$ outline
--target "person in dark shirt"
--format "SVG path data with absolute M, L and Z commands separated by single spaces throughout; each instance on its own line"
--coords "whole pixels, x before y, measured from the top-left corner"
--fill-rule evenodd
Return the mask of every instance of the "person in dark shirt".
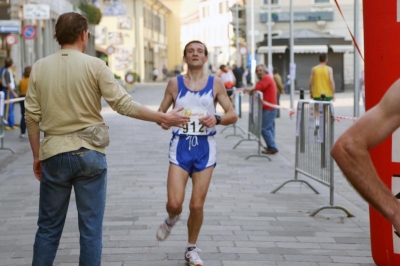
M 235 64 L 233 64 L 232 67 L 232 71 L 235 77 L 236 81 L 235 87 L 238 88 L 243 88 L 244 86 L 243 81 L 244 69 L 241 67 L 239 67 Z

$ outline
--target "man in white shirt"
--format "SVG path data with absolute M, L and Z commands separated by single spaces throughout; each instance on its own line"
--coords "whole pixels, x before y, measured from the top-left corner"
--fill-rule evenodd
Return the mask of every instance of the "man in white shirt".
M 2 82 L 3 90 L 5 95 L 5 99 L 7 100 L 15 98 L 18 98 L 18 95 L 15 91 L 15 83 L 12 71 L 14 70 L 14 64 L 12 59 L 8 57 L 5 61 L 5 69 L 2 74 Z M 5 126 L 5 130 L 9 130 L 18 129 L 19 127 L 15 125 L 14 114 L 14 103 L 10 103 L 5 105 L 5 108 L 4 117 L 7 121 L 7 126 Z

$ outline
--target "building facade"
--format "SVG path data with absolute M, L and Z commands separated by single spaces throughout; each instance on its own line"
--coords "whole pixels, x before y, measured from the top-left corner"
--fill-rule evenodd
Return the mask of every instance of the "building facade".
M 164 66 L 168 69 L 172 71 L 180 61 L 175 50 L 177 43 L 175 39 L 180 36 L 173 29 L 175 25 L 180 23 L 179 17 L 175 14 L 180 11 L 180 0 L 176 1 L 140 0 L 121 0 L 115 1 L 99 0 L 94 3 L 102 10 L 103 16 L 101 22 L 96 28 L 96 50 L 99 57 L 105 57 L 111 70 L 118 76 L 124 77 L 127 72 L 135 72 L 141 81 L 151 81 L 153 78 L 153 70 L 156 69 L 158 73 L 158 80 L 162 80 L 162 70 Z
M 58 50 L 60 47 L 53 37 L 55 24 L 59 15 L 66 12 L 78 11 L 72 2 L 65 0 L 5 0 L 0 2 L 0 35 L 1 39 L 0 52 L 0 65 L 4 65 L 4 59 L 11 56 L 16 66 L 16 70 L 15 75 L 18 81 L 21 77 L 24 67 L 32 65 L 35 61 L 51 54 Z M 36 30 L 36 35 L 26 36 L 23 31 L 24 26 L 33 26 Z M 29 17 L 29 11 L 36 8 L 44 12 L 39 15 L 43 17 Z M 94 38 L 91 38 L 88 45 L 88 53 L 94 54 Z M 13 35 L 17 41 L 13 44 L 7 44 L 6 39 L 8 35 Z M 31 5 L 29 9 L 25 9 L 26 5 Z M 35 37 L 31 39 L 28 37 Z
M 232 64 L 235 60 L 234 56 L 235 52 L 233 27 L 230 23 L 232 19 L 232 15 L 230 9 L 235 3 L 237 1 L 229 0 L 204 0 L 199 2 L 199 6 L 197 10 L 189 14 L 182 18 L 181 33 L 181 51 L 190 40 L 199 40 L 205 43 L 208 49 L 208 57 L 209 69 L 217 69 L 222 64 Z
M 334 0 L 297 0 L 293 2 L 294 22 L 294 31 L 301 35 L 294 39 L 294 48 L 296 68 L 296 89 L 303 87 L 308 88 L 308 80 L 312 66 L 318 64 L 318 54 L 326 52 L 332 60 L 328 63 L 333 63 L 337 66 L 335 80 L 339 84 L 337 90 L 344 90 L 344 86 L 351 86 L 354 82 L 353 67 L 354 56 L 351 36 Z M 273 44 L 273 66 L 279 66 L 279 70 L 284 78 L 289 72 L 289 54 L 288 45 L 290 25 L 290 0 L 272 0 L 271 33 L 268 32 L 268 0 L 254 0 L 255 6 L 254 11 L 254 34 L 251 30 L 251 9 L 248 1 L 239 9 L 242 11 L 239 17 L 239 26 L 241 37 L 245 38 L 247 49 L 250 54 L 251 48 L 250 40 L 253 33 L 256 45 L 256 58 L 258 63 L 267 65 L 268 59 L 268 49 L 267 42 L 268 34 L 272 34 Z M 350 29 L 354 31 L 354 0 L 341 0 L 339 4 Z M 358 44 L 363 52 L 363 28 L 362 1 L 360 1 L 361 10 L 359 16 L 359 22 L 360 32 Z M 243 57 L 243 61 L 248 62 L 249 54 Z M 237 23 L 234 15 L 232 23 Z M 324 38 L 325 42 L 315 41 Z M 343 39 L 338 43 L 334 43 L 339 39 Z M 328 39 L 334 40 L 331 44 Z M 286 42 L 282 40 L 286 37 Z

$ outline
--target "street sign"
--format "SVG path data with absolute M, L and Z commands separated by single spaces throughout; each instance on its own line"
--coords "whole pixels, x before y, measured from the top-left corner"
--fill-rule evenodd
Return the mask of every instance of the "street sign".
M 247 48 L 244 46 L 243 46 L 239 48 L 239 53 L 242 55 L 246 55 L 247 53 Z
M 21 27 L 21 21 L 19 20 L 0 20 L 0 33 L 20 33 Z
M 106 50 L 108 55 L 110 55 L 114 53 L 115 52 L 115 48 L 112 46 L 108 46 Z
M 27 40 L 31 40 L 35 38 L 37 34 L 37 31 L 35 27 L 31 25 L 25 25 L 22 29 L 22 37 Z
M 46 20 L 50 19 L 50 6 L 45 4 L 25 4 L 24 6 L 23 4 L 24 18 L 25 19 L 31 19 Z
M 10 46 L 14 45 L 17 41 L 17 38 L 12 34 L 8 34 L 10 35 L 7 35 L 5 39 L 7 44 Z
M 133 74 L 131 73 L 127 73 L 125 77 L 125 81 L 129 84 L 133 84 L 134 82 L 134 78 L 135 78 Z

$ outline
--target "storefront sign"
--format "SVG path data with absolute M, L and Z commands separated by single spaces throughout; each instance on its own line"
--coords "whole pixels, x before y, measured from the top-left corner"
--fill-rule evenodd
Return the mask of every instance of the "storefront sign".
M 319 20 L 332 21 L 333 19 L 333 12 L 294 12 L 294 21 L 321 21 Z M 284 12 L 280 13 L 272 13 L 272 21 L 275 22 L 289 22 L 290 20 L 290 13 L 288 12 Z M 263 13 L 261 14 L 260 15 L 260 21 L 263 23 L 268 22 L 268 15 L 267 13 Z
M 34 19 L 45 20 L 50 19 L 50 7 L 49 5 L 41 4 L 25 4 L 24 6 L 23 4 L 24 18 L 25 19 Z

